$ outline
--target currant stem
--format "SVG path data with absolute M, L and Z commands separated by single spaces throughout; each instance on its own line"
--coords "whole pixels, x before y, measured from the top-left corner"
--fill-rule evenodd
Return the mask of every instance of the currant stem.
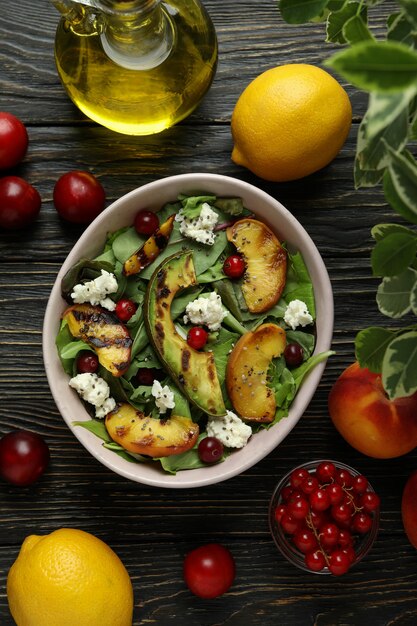
M 318 533 L 316 528 L 312 522 L 311 516 L 311 512 L 309 512 L 306 517 L 306 521 L 307 525 L 313 532 L 318 543 L 320 551 L 321 551 L 323 555 L 326 562 L 327 567 L 329 567 L 329 561 L 328 556 L 321 543 L 320 536 L 320 534 Z

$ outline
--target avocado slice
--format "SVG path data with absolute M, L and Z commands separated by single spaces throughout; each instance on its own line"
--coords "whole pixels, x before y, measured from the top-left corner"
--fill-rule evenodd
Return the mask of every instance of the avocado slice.
M 171 315 L 171 305 L 174 298 L 180 290 L 196 285 L 197 281 L 191 251 L 180 251 L 165 259 L 150 278 L 146 294 L 144 308 L 144 317 L 148 335 L 159 358 L 179 387 L 192 403 L 209 415 L 221 416 L 226 414 L 226 410 L 212 352 L 200 352 L 190 347 L 176 330 Z

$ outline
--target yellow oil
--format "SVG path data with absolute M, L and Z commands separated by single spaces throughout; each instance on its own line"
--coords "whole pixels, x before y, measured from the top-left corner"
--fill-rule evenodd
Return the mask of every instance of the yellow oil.
M 81 111 L 94 121 L 117 132 L 133 135 L 147 135 L 159 132 L 181 121 L 195 109 L 210 86 L 215 73 L 217 58 L 217 41 L 214 28 L 206 12 L 197 0 L 170 0 L 168 18 L 172 23 L 174 38 L 173 46 L 168 58 L 155 68 L 146 70 L 128 69 L 111 60 L 104 51 L 99 33 L 86 36 L 75 34 L 66 20 L 62 18 L 57 29 L 55 45 L 55 58 L 59 75 L 68 94 Z

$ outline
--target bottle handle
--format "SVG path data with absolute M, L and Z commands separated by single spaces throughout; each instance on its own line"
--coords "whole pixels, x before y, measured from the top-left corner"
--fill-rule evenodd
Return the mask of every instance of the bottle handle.
M 65 19 L 69 29 L 76 34 L 80 36 L 88 36 L 100 34 L 104 31 L 104 24 L 100 13 L 93 10 L 99 8 L 94 0 L 82 0 L 82 2 L 74 2 L 71 0 L 51 0 L 53 4 Z

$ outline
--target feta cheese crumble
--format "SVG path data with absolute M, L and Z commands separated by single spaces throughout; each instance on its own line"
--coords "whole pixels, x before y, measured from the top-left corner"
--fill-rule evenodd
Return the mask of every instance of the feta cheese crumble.
M 103 418 L 116 407 L 116 402 L 110 395 L 110 389 L 106 381 L 94 373 L 81 373 L 70 379 L 69 384 L 73 389 L 75 389 L 82 399 L 96 407 L 95 414 L 97 418 Z
M 226 415 L 221 417 L 217 417 L 209 416 L 207 426 L 207 435 L 211 437 L 215 437 L 222 442 L 225 447 L 234 448 L 242 448 L 247 444 L 248 440 L 252 433 L 252 430 L 250 426 L 242 421 L 238 416 L 231 411 L 227 410 Z
M 211 292 L 208 297 L 200 297 L 187 304 L 183 320 L 185 324 L 189 323 L 196 324 L 205 324 L 210 330 L 214 331 L 219 329 L 224 318 L 228 312 L 224 310 L 220 296 L 216 292 Z
M 303 327 L 312 323 L 313 319 L 311 315 L 308 311 L 306 303 L 300 300 L 296 299 L 289 303 L 284 314 L 284 320 L 286 324 L 292 328 L 292 330 L 299 326 Z
M 181 209 L 177 214 L 175 219 L 180 225 L 179 229 L 181 234 L 186 237 L 193 239 L 198 242 L 208 245 L 213 245 L 215 240 L 215 234 L 213 230 L 218 220 L 218 214 L 212 210 L 209 204 L 206 202 L 202 204 L 202 208 L 199 216 L 194 219 L 189 219 L 184 216 Z
M 162 386 L 158 380 L 154 380 L 151 391 L 152 394 L 155 398 L 155 403 L 161 414 L 165 414 L 168 409 L 172 409 L 175 407 L 174 394 L 171 390 L 168 385 Z
M 72 299 L 76 303 L 84 303 L 88 302 L 93 305 L 99 305 L 108 310 L 113 311 L 116 307 L 115 302 L 106 296 L 111 293 L 115 293 L 118 288 L 118 284 L 114 274 L 102 269 L 100 276 L 93 280 L 75 285 L 71 294 Z

